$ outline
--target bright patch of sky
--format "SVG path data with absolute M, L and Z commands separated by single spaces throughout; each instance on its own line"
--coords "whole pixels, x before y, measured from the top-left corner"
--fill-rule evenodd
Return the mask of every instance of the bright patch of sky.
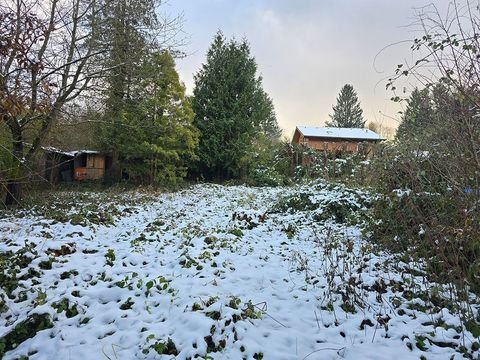
M 170 0 L 163 8 L 172 15 L 183 12 L 185 21 L 184 30 L 189 40 L 184 50 L 190 55 L 177 62 L 179 73 L 191 94 L 194 83 L 193 76 L 205 61 L 206 53 L 215 33 L 220 29 L 228 37 L 247 38 L 263 79 L 264 87 L 273 100 L 279 124 L 284 130 L 284 135 L 291 136 L 296 125 L 323 126 L 332 112 L 332 107 L 342 86 L 347 83 L 352 84 L 357 91 L 367 122 L 374 121 L 384 126 L 396 127 L 400 116 L 398 112 L 401 108 L 390 100 L 393 94 L 385 90 L 386 78 L 394 72 L 397 64 L 413 58 L 408 44 L 404 43 L 389 47 L 389 45 L 419 36 L 411 25 L 415 19 L 415 9 L 433 2 L 430 0 L 246 0 Z M 447 0 L 432 1 L 440 8 L 446 8 Z M 412 89 L 407 87 L 407 93 Z

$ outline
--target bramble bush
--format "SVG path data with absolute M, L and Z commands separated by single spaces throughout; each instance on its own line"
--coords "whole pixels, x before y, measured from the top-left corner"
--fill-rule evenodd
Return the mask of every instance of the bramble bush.
M 373 218 L 378 220 L 371 224 L 372 239 L 393 251 L 408 251 L 415 259 L 426 259 L 431 275 L 439 282 L 453 282 L 461 288 L 470 288 L 480 294 L 480 193 L 468 190 L 468 185 L 461 185 L 466 173 L 459 171 L 451 172 L 450 176 L 444 176 L 449 167 L 461 164 L 462 153 L 457 153 L 458 159 L 451 158 L 446 161 L 447 155 L 437 147 L 424 152 L 420 155 L 406 144 L 398 143 L 394 146 L 385 150 L 383 158 L 379 158 L 374 166 L 378 175 L 376 182 L 377 188 L 383 195 L 374 207 Z
M 480 8 L 473 2 L 466 0 L 451 3 L 453 10 L 443 16 L 433 4 L 416 13 L 422 34 L 412 41 L 413 62 L 398 65 L 394 75 L 389 79 L 387 86 L 395 95 L 391 100 L 402 101 L 395 91 L 404 78 L 408 80 L 414 77 L 424 88 L 413 90 L 406 104 L 394 143 L 383 148 L 382 155 L 373 163 L 374 184 L 382 196 L 373 209 L 375 221 L 370 224 L 370 238 L 388 249 L 406 251 L 410 258 L 420 260 L 427 266 L 429 276 L 439 282 L 453 284 L 458 305 L 466 299 L 470 290 L 480 295 L 480 92 L 478 86 L 480 82 L 480 64 L 477 59 L 480 48 Z
M 320 152 L 310 148 L 288 142 L 289 141 L 273 142 L 265 147 L 259 149 L 248 157 L 247 164 L 248 169 L 246 177 L 247 184 L 255 186 L 278 186 L 320 179 L 336 182 L 341 182 L 353 185 L 364 185 L 369 182 L 370 170 L 370 162 L 365 154 L 358 153 L 352 154 L 347 153 L 339 154 Z

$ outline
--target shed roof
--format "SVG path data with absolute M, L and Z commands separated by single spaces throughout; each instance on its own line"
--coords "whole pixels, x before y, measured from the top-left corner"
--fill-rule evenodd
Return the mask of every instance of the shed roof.
M 101 152 L 93 150 L 79 150 L 67 151 L 53 147 L 42 147 L 42 148 L 45 152 L 54 153 L 55 153 L 71 157 L 75 157 L 80 155 L 83 154 L 101 154 Z
M 362 128 L 348 128 L 326 127 L 310 127 L 298 126 L 297 129 L 300 133 L 306 137 L 333 138 L 351 139 L 364 140 L 373 140 L 378 141 L 385 140 L 382 136 L 368 129 Z

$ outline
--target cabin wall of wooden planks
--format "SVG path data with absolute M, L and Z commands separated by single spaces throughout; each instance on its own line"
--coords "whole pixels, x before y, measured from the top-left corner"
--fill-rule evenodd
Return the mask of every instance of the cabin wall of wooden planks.
M 86 180 L 96 180 L 103 179 L 105 175 L 105 155 L 101 154 L 86 154 L 86 161 L 84 162 L 85 166 L 78 166 L 81 161 L 78 161 L 75 167 L 74 172 L 74 178 L 79 181 Z
M 101 179 L 104 177 L 105 173 L 105 155 L 99 154 L 87 154 L 87 179 L 96 180 Z
M 371 151 L 373 143 L 369 141 L 364 141 L 344 139 L 332 138 L 321 138 L 305 137 L 302 135 L 297 135 L 293 140 L 293 142 L 309 147 L 318 151 L 339 152 L 355 153 L 359 151 L 362 151 L 368 154 Z

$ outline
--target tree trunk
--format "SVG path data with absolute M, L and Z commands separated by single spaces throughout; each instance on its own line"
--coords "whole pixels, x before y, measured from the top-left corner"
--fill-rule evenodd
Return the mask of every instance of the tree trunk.
M 16 180 L 10 180 L 7 184 L 6 188 L 7 192 L 5 201 L 5 205 L 9 207 L 19 205 L 21 197 L 22 192 L 22 188 L 20 183 L 15 181 Z
M 109 173 L 109 179 L 113 182 L 117 182 L 121 181 L 122 177 L 122 171 L 119 156 L 119 152 L 115 149 L 112 153 L 112 162 L 111 167 Z
M 10 118 L 7 122 L 11 132 L 12 138 L 12 151 L 14 167 L 11 171 L 8 177 L 9 177 L 6 188 L 7 192 L 5 202 L 6 206 L 18 205 L 20 202 L 22 193 L 21 178 L 23 174 L 23 164 L 24 159 L 23 138 L 21 129 L 19 124 L 14 118 Z

